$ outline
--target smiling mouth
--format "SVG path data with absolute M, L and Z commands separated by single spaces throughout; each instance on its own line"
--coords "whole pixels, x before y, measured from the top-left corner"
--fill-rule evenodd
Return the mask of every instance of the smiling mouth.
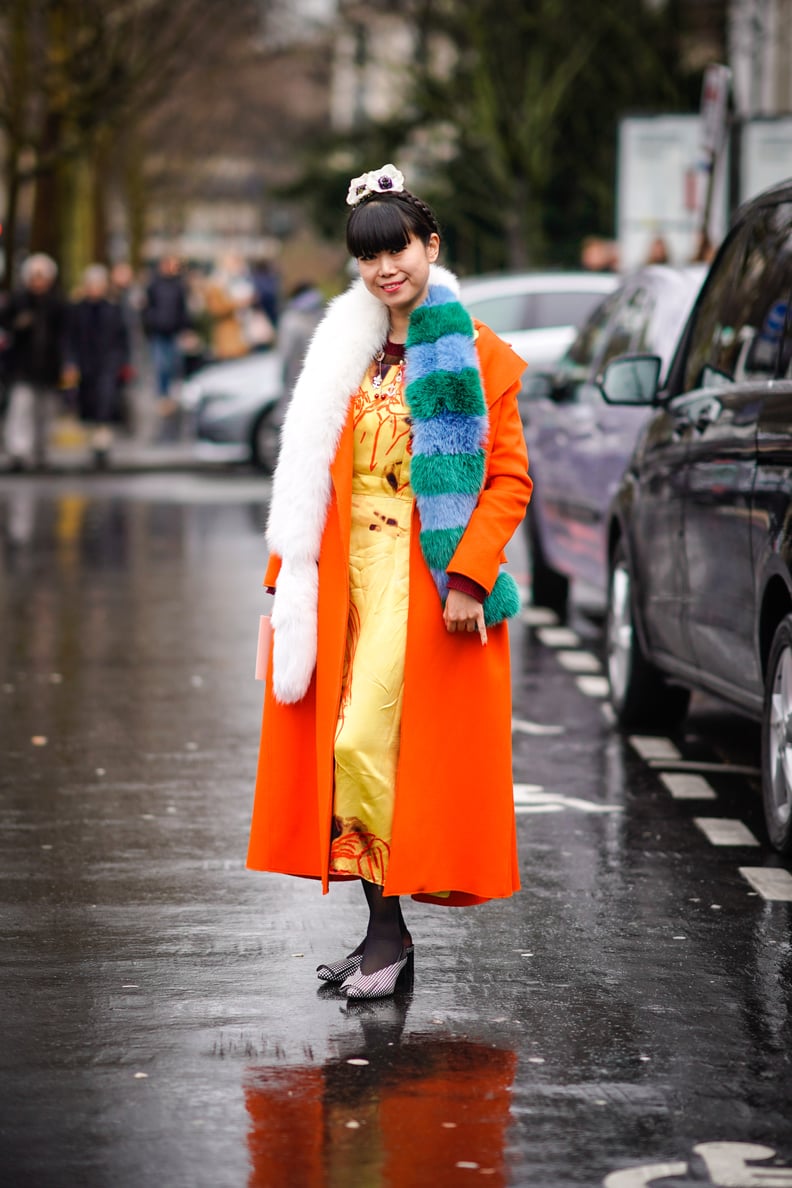
M 401 287 L 404 282 L 400 281 L 398 282 L 392 282 L 387 284 L 383 284 L 382 287 L 383 291 L 387 293 L 396 292 Z

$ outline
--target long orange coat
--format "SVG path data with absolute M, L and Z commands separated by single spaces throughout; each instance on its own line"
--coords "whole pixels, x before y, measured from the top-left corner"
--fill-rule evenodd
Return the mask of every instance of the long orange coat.
M 454 907 L 509 895 L 519 888 L 511 763 L 511 694 L 508 631 L 504 623 L 488 629 L 488 644 L 483 648 L 477 634 L 447 633 L 438 593 L 420 549 L 418 511 L 414 509 L 411 536 L 409 603 L 401 732 L 390 855 L 384 895 L 411 894 L 417 899 Z M 318 648 L 316 669 L 304 699 L 286 706 L 275 700 L 268 675 L 248 860 L 249 868 L 317 878 L 328 889 L 331 836 L 335 733 L 340 699 L 348 613 L 348 553 L 350 532 L 353 437 L 350 411 L 332 467 L 333 490 L 319 556 Z M 489 591 L 495 582 L 507 543 L 524 516 L 532 488 L 517 397 L 524 362 L 486 326 L 477 324 L 477 348 L 490 420 L 485 487 L 448 570 L 468 576 Z M 272 555 L 263 584 L 275 587 L 281 560 Z

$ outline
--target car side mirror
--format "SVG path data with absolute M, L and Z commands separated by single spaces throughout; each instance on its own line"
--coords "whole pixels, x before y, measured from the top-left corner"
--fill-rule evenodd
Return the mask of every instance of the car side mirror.
M 657 397 L 662 361 L 657 355 L 627 355 L 614 358 L 608 363 L 599 382 L 600 389 L 606 401 L 611 404 L 626 405 L 652 405 Z
M 534 372 L 529 368 L 525 373 L 520 395 L 521 399 L 528 401 L 551 399 L 553 394 L 553 375 L 548 372 Z

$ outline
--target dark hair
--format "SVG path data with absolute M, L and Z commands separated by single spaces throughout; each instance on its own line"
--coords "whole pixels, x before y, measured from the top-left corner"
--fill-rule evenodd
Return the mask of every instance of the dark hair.
M 356 258 L 372 257 L 383 251 L 400 251 L 405 247 L 413 234 L 426 245 L 433 233 L 439 234 L 439 226 L 436 217 L 429 206 L 407 190 L 393 193 L 378 193 L 362 200 L 351 212 L 347 221 L 346 236 L 347 247 L 351 255 Z

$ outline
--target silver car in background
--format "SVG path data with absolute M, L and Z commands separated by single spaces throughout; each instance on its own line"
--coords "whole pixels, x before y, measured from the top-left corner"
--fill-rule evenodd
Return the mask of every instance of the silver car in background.
M 614 273 L 570 272 L 542 272 L 508 273 L 467 278 L 461 282 L 461 300 L 472 316 L 484 323 L 511 345 L 532 369 L 552 367 L 573 341 L 578 328 L 607 293 L 612 292 L 620 281 Z
M 277 350 L 255 352 L 243 358 L 212 364 L 198 371 L 183 384 L 181 398 L 182 407 L 192 420 L 197 441 L 196 449 L 200 458 L 221 462 L 249 462 L 270 473 L 274 467 L 278 445 L 278 429 L 273 417 L 284 394 L 284 360 Z

